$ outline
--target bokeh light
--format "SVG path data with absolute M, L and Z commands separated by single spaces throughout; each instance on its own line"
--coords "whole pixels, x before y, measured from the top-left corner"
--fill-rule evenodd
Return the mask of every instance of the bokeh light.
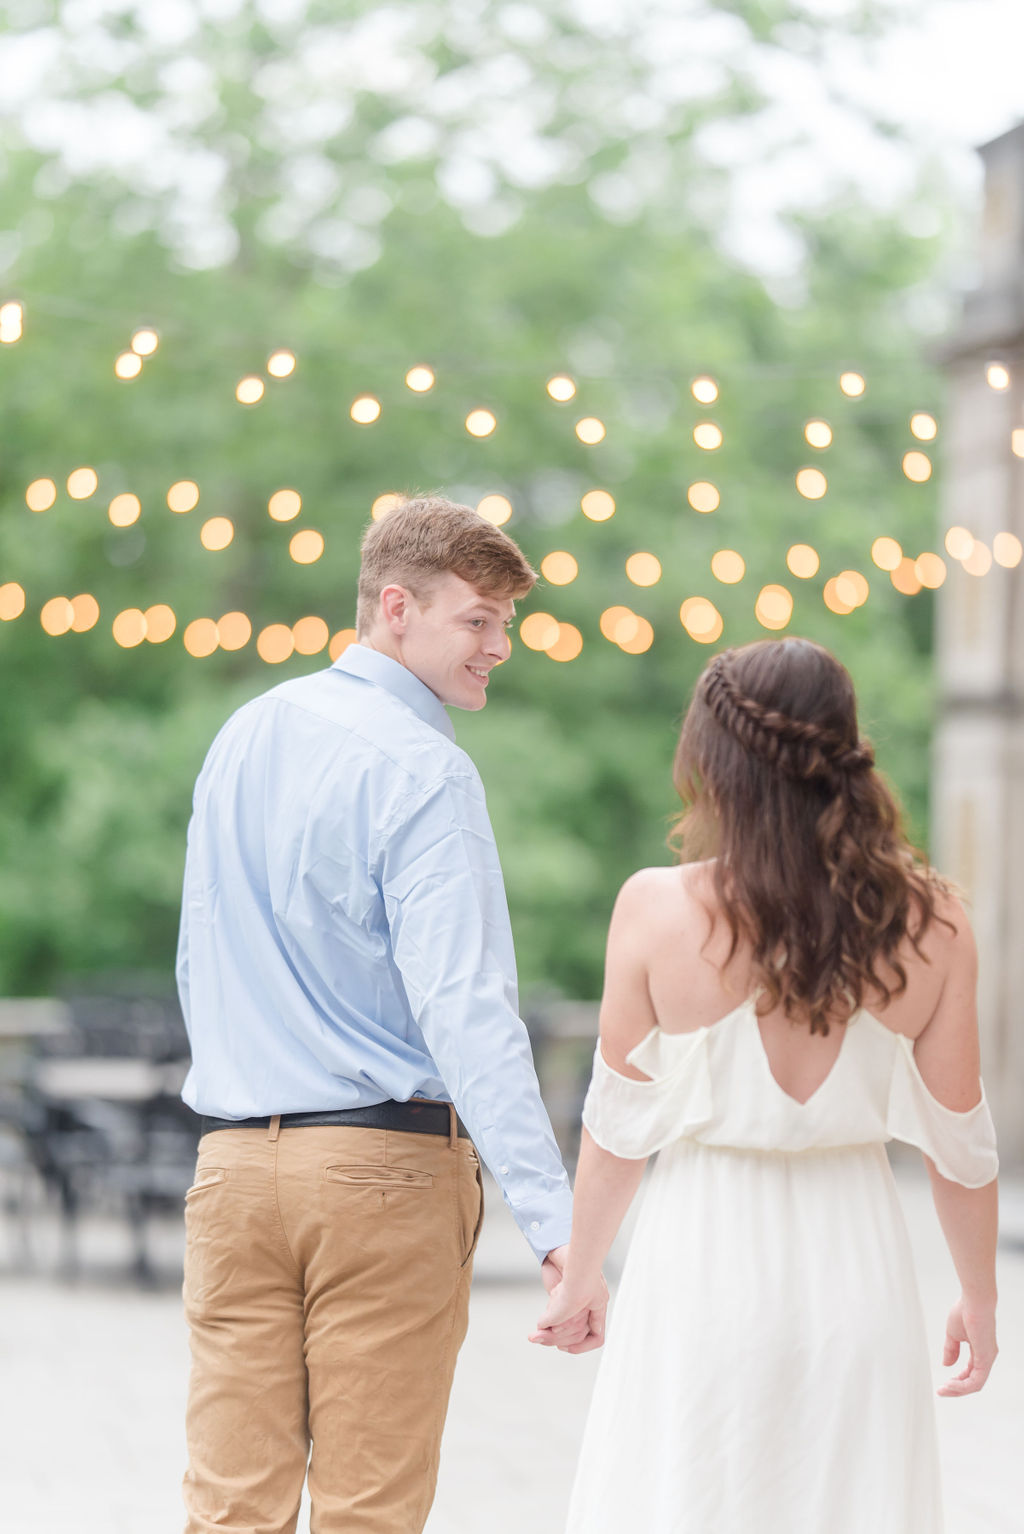
M 645 653 L 650 649 L 654 639 L 654 629 L 648 620 L 635 614 L 636 623 L 634 632 L 629 637 L 618 641 L 619 647 L 623 652 L 632 655 L 637 655 Z
M 205 658 L 214 653 L 218 647 L 219 637 L 217 625 L 212 619 L 204 617 L 194 620 L 187 625 L 183 634 L 183 643 L 187 652 L 195 658 Z
M 23 307 L 18 301 L 8 301 L 0 306 L 0 344 L 13 344 L 20 340 L 23 334 L 24 312 Z
M 75 632 L 80 633 L 90 631 L 96 624 L 100 615 L 99 605 L 95 597 L 89 593 L 82 593 L 71 599 L 72 615 L 71 629 Z
M 40 615 L 41 625 L 46 633 L 56 637 L 69 631 L 74 618 L 74 612 L 70 601 L 64 595 L 49 599 L 43 606 Z
M 926 482 L 931 476 L 932 472 L 931 459 L 922 451 L 912 450 L 904 454 L 902 462 L 902 468 L 906 477 L 913 482 L 918 483 Z
M 500 526 L 509 521 L 513 512 L 512 505 L 508 498 L 500 494 L 490 494 L 483 497 L 478 504 L 476 509 L 483 518 L 496 526 Z
M 146 639 L 147 623 L 144 612 L 137 608 L 129 608 L 118 613 L 112 624 L 112 632 L 115 642 L 123 648 L 135 648 Z
M 654 586 L 662 577 L 662 565 L 656 556 L 646 551 L 638 551 L 627 558 L 625 565 L 625 572 L 629 580 L 637 586 L 646 587 Z
M 745 574 L 746 566 L 743 558 L 737 551 L 729 549 L 719 549 L 711 558 L 711 570 L 716 579 L 725 584 L 735 584 L 742 580 Z
M 155 604 L 145 610 L 146 640 L 151 643 L 163 643 L 170 639 L 176 630 L 177 622 L 173 609 L 165 604 Z
M 233 540 L 235 531 L 233 522 L 225 517 L 214 517 L 205 522 L 200 531 L 200 540 L 204 548 L 210 551 L 221 551 L 227 548 Z
M 343 654 L 350 644 L 357 642 L 357 631 L 353 628 L 344 628 L 333 635 L 329 644 L 328 651 L 331 662 L 335 661 Z
M 719 398 L 719 389 L 715 380 L 708 375 L 701 375 L 693 380 L 691 384 L 691 393 L 694 399 L 699 403 L 706 405 L 714 403 Z
M 24 612 L 26 604 L 26 596 L 23 588 L 18 582 L 8 582 L 0 585 L 0 621 L 11 621 L 19 617 Z
M 890 572 L 890 579 L 894 588 L 902 594 L 910 596 L 915 595 L 922 589 L 922 584 L 916 570 L 916 562 L 908 557 L 904 557 L 896 568 Z
M 714 484 L 704 481 L 696 481 L 689 486 L 687 492 L 687 499 L 692 509 L 703 514 L 714 512 L 719 507 L 721 498 L 718 490 Z
M 351 418 L 356 424 L 367 425 L 375 423 L 380 417 L 382 410 L 381 402 L 374 396 L 367 393 L 358 397 L 352 402 L 349 413 Z
M 992 552 L 982 540 L 974 539 L 970 553 L 962 561 L 963 568 L 968 574 L 978 577 L 982 577 L 988 573 L 992 565 Z
M 820 558 L 817 552 L 812 546 L 802 543 L 798 543 L 791 546 L 787 552 L 786 559 L 787 567 L 794 576 L 801 579 L 809 579 L 816 575 L 820 567 Z
M 1021 540 L 1011 532 L 999 532 L 993 540 L 992 550 L 995 561 L 1004 568 L 1014 568 L 1020 564 L 1024 550 Z
M 570 376 L 557 374 L 547 380 L 546 389 L 548 394 L 555 402 L 567 402 L 574 398 L 577 391 L 575 382 Z
M 641 620 L 630 608 L 622 605 L 615 605 L 603 611 L 599 620 L 599 625 L 602 635 L 610 641 L 622 645 L 633 640 L 639 631 Z
M 425 365 L 417 365 L 408 370 L 405 376 L 405 384 L 412 392 L 423 393 L 427 392 L 433 387 L 436 380 L 433 370 Z
M 265 387 L 263 380 L 256 375 L 247 375 L 241 379 L 236 387 L 235 393 L 237 401 L 244 405 L 254 405 L 264 397 Z
M 974 538 L 967 529 L 958 525 L 949 528 L 945 536 L 944 545 L 951 557 L 962 560 L 969 556 L 974 544 Z
M 583 647 L 583 637 L 579 629 L 571 624 L 563 623 L 558 626 L 558 635 L 554 643 L 546 647 L 546 652 L 551 659 L 563 663 L 571 661 L 579 655 Z
M 860 398 L 866 391 L 866 381 L 860 373 L 853 371 L 847 371 L 840 374 L 839 387 L 843 394 L 850 398 Z
M 853 604 L 843 601 L 837 590 L 837 582 L 835 576 L 826 582 L 823 591 L 823 601 L 831 612 L 844 616 L 849 614 L 855 609 Z
M 34 512 L 42 512 L 52 507 L 56 499 L 57 491 L 54 481 L 48 478 L 40 478 L 30 483 L 25 492 L 25 500 L 28 508 Z
M 264 628 L 257 637 L 256 646 L 259 657 L 269 664 L 279 664 L 289 659 L 294 650 L 294 640 L 291 628 L 284 624 L 273 624 Z
M 291 558 L 297 563 L 305 565 L 315 563 L 324 553 L 325 541 L 322 534 L 312 529 L 306 529 L 294 534 L 290 541 L 289 550 Z
M 581 508 L 585 516 L 591 521 L 600 522 L 610 519 L 614 515 L 616 508 L 615 500 L 609 492 L 601 489 L 594 489 L 585 493 L 581 499 Z
M 1024 428 L 1014 428 L 1011 432 L 1011 450 L 1013 454 L 1024 459 Z
M 554 585 L 568 585 L 578 576 L 578 563 L 572 554 L 566 551 L 559 550 L 550 552 L 541 562 L 540 572 L 544 579 Z
M 888 536 L 881 536 L 875 538 L 871 546 L 871 557 L 876 566 L 883 571 L 892 571 L 898 568 L 904 556 L 902 548 L 898 541 Z
M 910 419 L 910 432 L 920 441 L 933 441 L 937 435 L 938 427 L 937 422 L 931 414 L 926 412 L 915 412 Z
M 166 496 L 167 504 L 171 511 L 180 514 L 188 513 L 198 504 L 200 497 L 199 486 L 191 480 L 182 480 L 172 485 L 169 489 Z
M 1004 364 L 996 362 L 990 362 L 986 369 L 986 381 L 991 389 L 1001 392 L 1009 388 L 1011 381 L 1011 376 L 1009 370 Z
M 697 446 L 703 450 L 708 451 L 716 451 L 723 443 L 723 434 L 721 429 L 715 422 L 700 422 L 693 428 L 693 439 Z
M 155 329 L 148 327 L 144 327 L 136 331 L 131 338 L 131 350 L 141 357 L 151 356 L 156 350 L 159 344 L 159 335 Z
M 595 445 L 601 442 L 607 433 L 604 423 L 598 417 L 585 417 L 576 422 L 575 432 L 579 440 L 586 445 Z
M 495 431 L 497 424 L 496 416 L 489 410 L 482 408 L 478 408 L 469 412 L 465 420 L 465 429 L 471 435 L 477 438 L 487 437 Z
M 923 587 L 930 589 L 938 589 L 946 579 L 947 569 L 945 562 L 937 553 L 928 551 L 921 554 L 915 562 L 915 572 Z
M 137 521 L 141 513 L 141 503 L 138 496 L 130 492 L 124 492 L 113 497 L 108 506 L 108 518 L 111 524 L 116 527 L 129 527 Z
M 799 470 L 795 477 L 796 488 L 803 497 L 812 500 L 820 499 L 825 495 L 828 487 L 826 476 L 816 468 L 804 467 Z
M 282 488 L 271 495 L 268 501 L 268 512 L 273 521 L 284 522 L 294 519 L 300 512 L 302 505 L 301 495 L 292 488 Z
M 708 644 L 716 642 L 723 630 L 723 620 L 718 610 L 710 600 L 702 597 L 692 597 L 685 600 L 680 607 L 680 620 L 690 637 L 698 642 Z
M 793 598 L 789 591 L 781 585 L 769 584 L 761 588 L 755 603 L 755 616 L 762 627 L 772 630 L 781 630 L 787 626 L 792 616 L 793 608 Z
M 67 480 L 67 492 L 72 499 L 81 500 L 91 497 L 95 492 L 98 486 L 98 476 L 92 467 L 82 467 L 72 471 Z
M 115 359 L 114 370 L 116 377 L 122 380 L 128 380 L 136 378 L 141 374 L 143 363 L 141 357 L 132 350 L 121 354 Z
M 835 590 L 841 601 L 852 608 L 860 607 L 866 602 L 870 593 L 869 583 L 864 575 L 856 570 L 848 569 L 841 572 L 835 579 Z
M 320 653 L 327 645 L 330 637 L 327 623 L 318 616 L 310 615 L 299 619 L 292 627 L 293 647 L 298 654 L 309 656 Z
M 282 349 L 272 353 L 267 362 L 267 372 L 275 378 L 282 379 L 291 376 L 296 367 L 296 357 L 290 350 Z
M 824 449 L 831 445 L 833 438 L 833 432 L 828 423 L 820 419 L 812 419 L 805 424 L 804 433 L 805 439 L 809 445 L 817 449 Z
M 519 636 L 523 644 L 536 651 L 548 650 L 558 640 L 560 625 L 552 615 L 542 612 L 534 612 L 527 616 L 519 626 Z
M 245 647 L 252 635 L 252 624 L 247 614 L 238 610 L 233 610 L 224 614 L 217 622 L 217 631 L 220 647 L 226 651 L 233 652 Z

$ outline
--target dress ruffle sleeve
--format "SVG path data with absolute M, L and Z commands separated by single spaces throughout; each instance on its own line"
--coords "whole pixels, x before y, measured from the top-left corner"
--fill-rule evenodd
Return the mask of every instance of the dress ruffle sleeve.
M 712 1117 L 712 1102 L 706 1028 L 689 1034 L 666 1034 L 656 1026 L 626 1057 L 628 1063 L 652 1078 L 647 1081 L 632 1080 L 615 1071 L 605 1060 L 598 1045 L 595 1050 L 593 1074 L 583 1107 L 583 1122 L 593 1139 L 605 1150 L 624 1159 L 642 1159 L 678 1139 Z
M 891 1081 L 887 1117 L 887 1130 L 892 1137 L 916 1146 L 932 1160 L 942 1176 L 967 1188 L 981 1188 L 997 1177 L 998 1169 L 995 1129 L 983 1087 L 980 1101 L 971 1109 L 962 1112 L 949 1109 L 937 1100 L 925 1084 L 914 1057 L 912 1040 L 902 1035 L 898 1037 L 898 1047 Z

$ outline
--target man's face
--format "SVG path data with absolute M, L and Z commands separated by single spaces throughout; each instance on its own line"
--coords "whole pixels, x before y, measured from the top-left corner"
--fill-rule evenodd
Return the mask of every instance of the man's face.
M 488 673 L 510 655 L 509 629 L 516 609 L 511 598 L 484 595 L 450 571 L 436 579 L 422 606 L 408 592 L 404 613 L 404 626 L 398 638 L 399 659 L 446 705 L 476 711 L 485 707 Z

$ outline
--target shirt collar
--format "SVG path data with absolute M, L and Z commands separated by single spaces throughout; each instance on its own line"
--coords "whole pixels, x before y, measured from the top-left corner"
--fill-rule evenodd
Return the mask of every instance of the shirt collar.
M 385 654 L 354 642 L 349 645 L 331 668 L 351 675 L 359 677 L 385 689 L 413 710 L 423 721 L 454 741 L 455 731 L 447 712 L 436 694 L 409 669 Z

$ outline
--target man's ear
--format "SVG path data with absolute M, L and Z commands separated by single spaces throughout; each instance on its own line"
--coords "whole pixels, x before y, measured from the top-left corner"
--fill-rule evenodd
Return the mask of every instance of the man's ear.
M 411 601 L 411 594 L 400 585 L 392 584 L 382 588 L 380 599 L 380 611 L 384 621 L 390 631 L 399 636 L 405 632 Z

